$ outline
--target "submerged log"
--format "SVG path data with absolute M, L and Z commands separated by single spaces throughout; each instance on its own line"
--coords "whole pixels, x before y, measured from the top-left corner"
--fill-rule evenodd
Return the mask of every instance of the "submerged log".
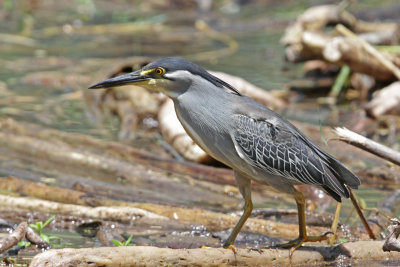
M 134 246 L 136 247 L 110 247 L 94 248 L 72 249 L 50 250 L 36 256 L 32 261 L 30 266 L 34 267 L 39 266 L 111 266 L 221 266 L 307 266 L 324 264 L 326 259 L 334 261 L 342 254 L 346 258 L 356 261 L 358 264 L 364 261 L 370 263 L 374 260 L 386 261 L 387 260 L 400 260 L 400 254 L 393 252 L 382 252 L 382 241 L 360 241 L 345 243 L 336 247 L 319 249 L 310 247 L 306 250 L 297 250 L 290 259 L 289 256 L 289 251 L 281 249 L 266 249 L 259 251 L 244 249 L 236 249 L 236 254 L 232 250 L 220 248 L 176 249 Z

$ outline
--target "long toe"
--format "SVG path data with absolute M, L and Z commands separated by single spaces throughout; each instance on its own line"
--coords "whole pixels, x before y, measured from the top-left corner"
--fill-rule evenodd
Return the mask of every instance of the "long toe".
M 323 241 L 328 239 L 330 234 L 334 234 L 331 232 L 327 232 L 322 235 L 318 236 L 313 236 L 299 237 L 296 239 L 292 240 L 287 243 L 286 243 L 279 245 L 278 246 L 278 247 L 285 248 L 291 248 L 290 251 L 290 258 L 293 254 L 295 250 L 296 251 L 299 247 L 301 247 L 303 243 L 308 242 L 318 242 Z

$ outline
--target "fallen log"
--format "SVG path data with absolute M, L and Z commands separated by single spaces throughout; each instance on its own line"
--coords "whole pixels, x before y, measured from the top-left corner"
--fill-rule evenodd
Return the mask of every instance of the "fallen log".
M 400 260 L 400 254 L 393 252 L 383 252 L 382 247 L 383 241 L 361 241 L 357 242 L 351 242 L 342 244 L 336 247 L 314 248 L 301 249 L 295 252 L 291 258 L 289 258 L 289 251 L 281 249 L 265 249 L 258 251 L 243 249 L 236 249 L 236 254 L 232 250 L 220 248 L 188 249 L 175 249 L 137 246 L 133 247 L 111 247 L 71 249 L 50 250 L 36 256 L 31 263 L 30 267 L 43 266 L 106 266 L 222 266 L 308 266 L 320 264 L 325 264 L 326 259 L 333 261 L 342 255 L 350 261 L 356 261 L 358 265 L 363 262 L 371 265 L 371 261 L 377 261 Z
M 32 198 L 4 196 L 0 194 L 0 206 L 18 210 L 44 212 L 52 214 L 64 214 L 78 217 L 98 219 L 114 221 L 129 222 L 136 218 L 135 221 L 151 222 L 161 224 L 169 223 L 170 220 L 186 223 L 204 225 L 209 231 L 219 231 L 233 228 L 240 217 L 217 212 L 209 211 L 197 208 L 193 209 L 148 203 L 140 203 L 118 202 L 109 201 L 109 204 L 119 204 L 119 206 L 100 206 L 95 208 L 72 204 L 66 204 L 45 200 L 40 200 Z M 246 231 L 263 234 L 270 236 L 284 238 L 293 238 L 297 236 L 298 224 L 287 224 L 263 219 L 249 218 L 243 228 Z M 307 233 L 315 235 L 326 232 L 328 228 L 324 227 L 314 227 L 310 226 Z
M 106 200 L 96 195 L 60 187 L 46 185 L 46 184 L 34 182 L 27 180 L 21 179 L 14 177 L 0 177 L 0 189 L 3 190 L 12 192 L 41 199 L 54 201 L 66 204 L 70 204 L 90 206 L 102 206 Z M 108 200 L 107 202 L 108 206 L 117 205 L 118 201 L 114 200 Z
M 93 218 L 107 220 L 111 220 L 127 222 L 134 220 L 144 220 L 165 221 L 169 219 L 145 210 L 133 207 L 95 207 L 95 208 L 78 205 L 69 204 L 65 204 L 31 198 L 16 197 L 0 195 L 0 206 L 18 210 L 31 211 L 39 211 L 54 214 L 68 214 L 73 216 Z

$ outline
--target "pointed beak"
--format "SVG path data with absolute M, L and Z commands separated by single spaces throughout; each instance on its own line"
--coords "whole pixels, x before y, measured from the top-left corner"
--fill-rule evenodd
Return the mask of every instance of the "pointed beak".
M 129 84 L 133 84 L 137 85 L 146 84 L 151 78 L 150 76 L 146 74 L 142 75 L 140 70 L 134 72 L 122 75 L 108 79 L 93 85 L 89 87 L 89 89 L 93 89 L 106 88 L 120 86 Z

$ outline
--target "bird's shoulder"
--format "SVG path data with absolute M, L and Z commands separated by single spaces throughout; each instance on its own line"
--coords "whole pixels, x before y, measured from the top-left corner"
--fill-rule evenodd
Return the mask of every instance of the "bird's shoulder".
M 248 97 L 242 96 L 240 100 L 241 104 L 236 106 L 238 107 L 232 112 L 233 120 L 237 129 L 241 129 L 242 127 L 257 126 L 259 130 L 265 130 L 265 128 L 269 129 L 273 131 L 276 130 L 274 133 L 282 137 L 289 136 L 296 138 L 303 139 L 305 138 L 297 128 L 279 114 L 263 105 Z

